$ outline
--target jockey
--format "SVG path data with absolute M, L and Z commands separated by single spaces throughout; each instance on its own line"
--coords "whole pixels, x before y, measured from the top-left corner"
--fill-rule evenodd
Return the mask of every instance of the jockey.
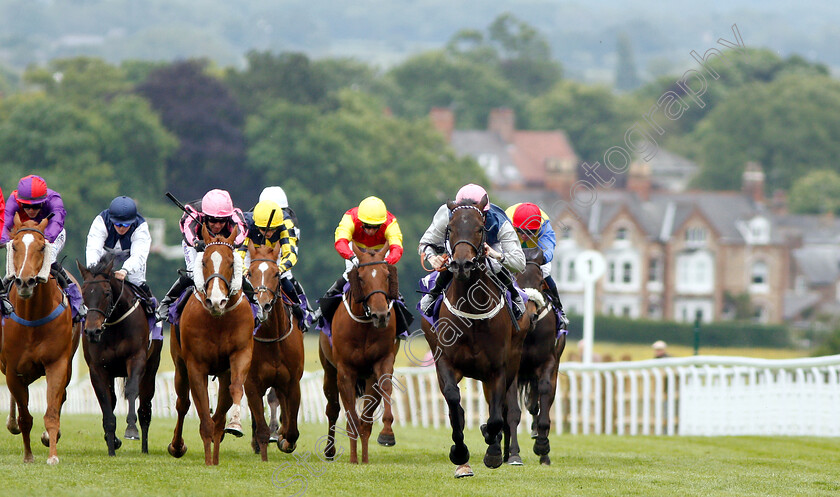
M 544 263 L 541 267 L 542 273 L 549 290 L 548 295 L 553 305 L 559 309 L 561 315 L 563 315 L 561 303 L 556 284 L 551 275 L 551 262 L 553 258 L 556 241 L 555 234 L 548 215 L 534 203 L 519 203 L 508 208 L 505 212 L 511 220 L 521 243 L 522 248 L 541 248 L 544 258 Z
M 181 218 L 179 225 L 183 235 L 182 246 L 184 252 L 186 268 L 186 275 L 182 273 L 161 301 L 156 312 L 156 317 L 158 321 L 166 320 L 170 305 L 175 302 L 182 293 L 194 285 L 192 271 L 194 262 L 197 258 L 197 252 L 205 250 L 201 234 L 201 228 L 207 229 L 214 236 L 230 236 L 236 226 L 239 231 L 233 245 L 240 246 L 247 236 L 247 230 L 244 216 L 241 210 L 234 207 L 229 193 L 225 190 L 215 189 L 206 193 L 200 201 L 193 202 L 186 206 L 186 212 Z
M 514 279 L 509 271 L 518 273 L 524 270 L 526 263 L 524 254 L 515 231 L 504 211 L 488 201 L 484 209 L 486 240 L 484 251 L 493 272 L 512 294 L 514 318 L 518 320 L 524 312 L 525 306 L 514 284 Z M 420 240 L 418 252 L 437 270 L 445 266 L 446 260 L 439 249 L 445 246 L 447 229 L 451 213 L 445 203 L 437 211 L 432 222 Z M 434 288 L 420 300 L 420 308 L 425 315 L 431 316 L 435 302 L 452 279 L 453 273 L 447 270 L 439 272 Z M 457 192 L 455 203 L 470 199 L 477 204 L 488 195 L 483 187 L 473 184 L 467 184 Z
M 63 267 L 57 261 L 57 257 L 65 245 L 66 239 L 66 232 L 64 228 L 64 222 L 66 214 L 61 196 L 56 192 L 48 188 L 44 179 L 35 175 L 28 175 L 19 181 L 17 190 L 13 191 L 5 207 L 5 215 L 0 246 L 4 246 L 11 238 L 11 231 L 16 213 L 22 222 L 29 220 L 40 222 L 46 218 L 50 218 L 43 234 L 51 247 L 50 253 L 51 273 L 56 279 L 63 291 L 67 292 L 70 281 Z M 9 282 L 5 282 L 0 291 L 0 300 L 4 301 L 3 308 L 7 300 L 8 286 Z M 75 323 L 82 320 L 87 312 L 83 304 L 74 318 Z M 78 292 L 77 288 L 73 286 L 74 292 Z
M 244 270 L 247 274 L 252 258 L 247 250 L 248 244 L 273 246 L 279 242 L 281 247 L 277 262 L 280 272 L 280 284 L 283 292 L 292 302 L 292 312 L 298 320 L 301 330 L 305 332 L 308 327 L 305 321 L 305 315 L 298 292 L 291 274 L 291 268 L 297 263 L 297 242 L 295 226 L 291 218 L 285 216 L 285 212 L 280 205 L 270 200 L 262 200 L 254 207 L 253 214 L 248 221 L 247 236 L 243 244 L 243 248 L 240 252 L 244 260 Z
M 145 219 L 137 213 L 137 206 L 134 200 L 126 196 L 120 196 L 113 199 L 108 209 L 102 211 L 92 222 L 87 238 L 86 251 L 86 265 L 90 267 L 96 264 L 107 254 L 113 254 L 115 263 L 123 266 L 114 272 L 116 279 L 127 281 L 135 287 L 135 292 L 142 300 L 149 315 L 154 314 L 152 299 L 153 295 L 146 282 L 146 264 L 151 244 L 151 235 Z

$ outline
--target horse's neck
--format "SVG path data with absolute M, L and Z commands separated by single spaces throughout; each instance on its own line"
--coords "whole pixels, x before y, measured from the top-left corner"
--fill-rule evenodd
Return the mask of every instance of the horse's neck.
M 492 279 L 487 271 L 481 271 L 477 277 L 472 277 L 468 280 L 464 281 L 453 278 L 452 282 L 446 294 L 448 300 L 460 310 L 464 311 L 473 310 L 477 310 L 487 311 L 487 305 L 483 304 L 479 306 L 474 305 L 471 301 L 474 297 L 489 294 L 492 302 L 496 302 L 500 295 L 501 291 L 498 284 Z M 481 284 L 485 290 L 476 292 L 472 290 L 474 286 Z
M 63 301 L 64 296 L 60 288 L 55 279 L 51 277 L 47 282 L 39 283 L 34 288 L 32 297 L 28 299 L 23 299 L 16 295 L 16 302 L 13 302 L 16 312 L 21 318 L 29 320 L 42 318 L 45 314 L 49 314 L 57 305 Z

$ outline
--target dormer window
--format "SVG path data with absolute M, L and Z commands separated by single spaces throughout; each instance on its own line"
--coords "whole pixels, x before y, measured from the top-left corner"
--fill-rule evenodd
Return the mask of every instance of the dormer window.
M 619 241 L 629 240 L 629 236 L 627 228 L 618 228 L 616 232 L 616 240 Z
M 690 247 L 698 247 L 705 246 L 706 243 L 707 233 L 706 229 L 702 227 L 691 227 L 686 229 L 685 233 L 685 237 L 686 245 Z
M 767 218 L 759 216 L 751 220 L 748 225 L 750 243 L 755 244 L 766 244 L 770 242 L 770 224 Z

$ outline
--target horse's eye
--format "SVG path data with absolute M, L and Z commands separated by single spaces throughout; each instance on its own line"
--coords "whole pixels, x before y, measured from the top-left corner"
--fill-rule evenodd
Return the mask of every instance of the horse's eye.
M 42 246 L 40 249 L 41 252 L 44 252 L 46 248 L 46 246 Z

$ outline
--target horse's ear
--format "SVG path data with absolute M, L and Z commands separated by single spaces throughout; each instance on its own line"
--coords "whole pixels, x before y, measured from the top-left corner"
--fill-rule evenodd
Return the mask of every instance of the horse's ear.
M 279 240 L 277 244 L 276 242 L 272 249 L 272 254 L 275 261 L 281 252 L 282 246 Z
M 76 261 L 77 267 L 80 273 L 85 280 L 89 279 L 90 275 L 90 272 L 82 265 L 78 259 L 76 259 Z
M 104 273 L 110 275 L 113 269 L 114 264 L 114 260 L 112 259 L 111 259 L 105 269 Z
M 255 259 L 256 251 L 256 246 L 254 242 L 253 241 L 249 241 L 247 248 L 249 255 L 253 261 L 254 257 Z
M 489 201 L 487 194 L 485 194 L 482 198 L 477 207 L 483 212 L 485 207 L 488 205 Z
M 348 282 L 350 286 L 350 291 L 351 295 L 354 295 L 358 302 L 362 302 L 364 299 L 364 295 L 362 291 L 358 268 L 355 267 L 348 272 Z
M 452 211 L 457 205 L 455 202 L 450 200 L 451 201 L 448 201 L 446 205 L 449 210 Z
M 355 255 L 359 258 L 361 258 L 361 255 L 366 252 L 360 248 L 355 244 L 353 244 L 353 251 Z
M 213 237 L 203 224 L 200 224 L 198 230 L 199 228 L 199 237 L 203 240 L 205 244 L 211 243 L 213 241 Z
M 21 227 L 22 223 L 18 212 L 15 212 L 14 219 L 13 230 L 16 230 Z
M 235 225 L 231 233 L 231 235 L 224 240 L 226 243 L 233 244 L 237 237 L 239 233 L 239 229 L 238 225 Z
M 378 258 L 384 258 L 390 247 L 390 246 L 386 244 L 385 246 L 384 246 L 379 250 L 375 252 L 375 256 Z

